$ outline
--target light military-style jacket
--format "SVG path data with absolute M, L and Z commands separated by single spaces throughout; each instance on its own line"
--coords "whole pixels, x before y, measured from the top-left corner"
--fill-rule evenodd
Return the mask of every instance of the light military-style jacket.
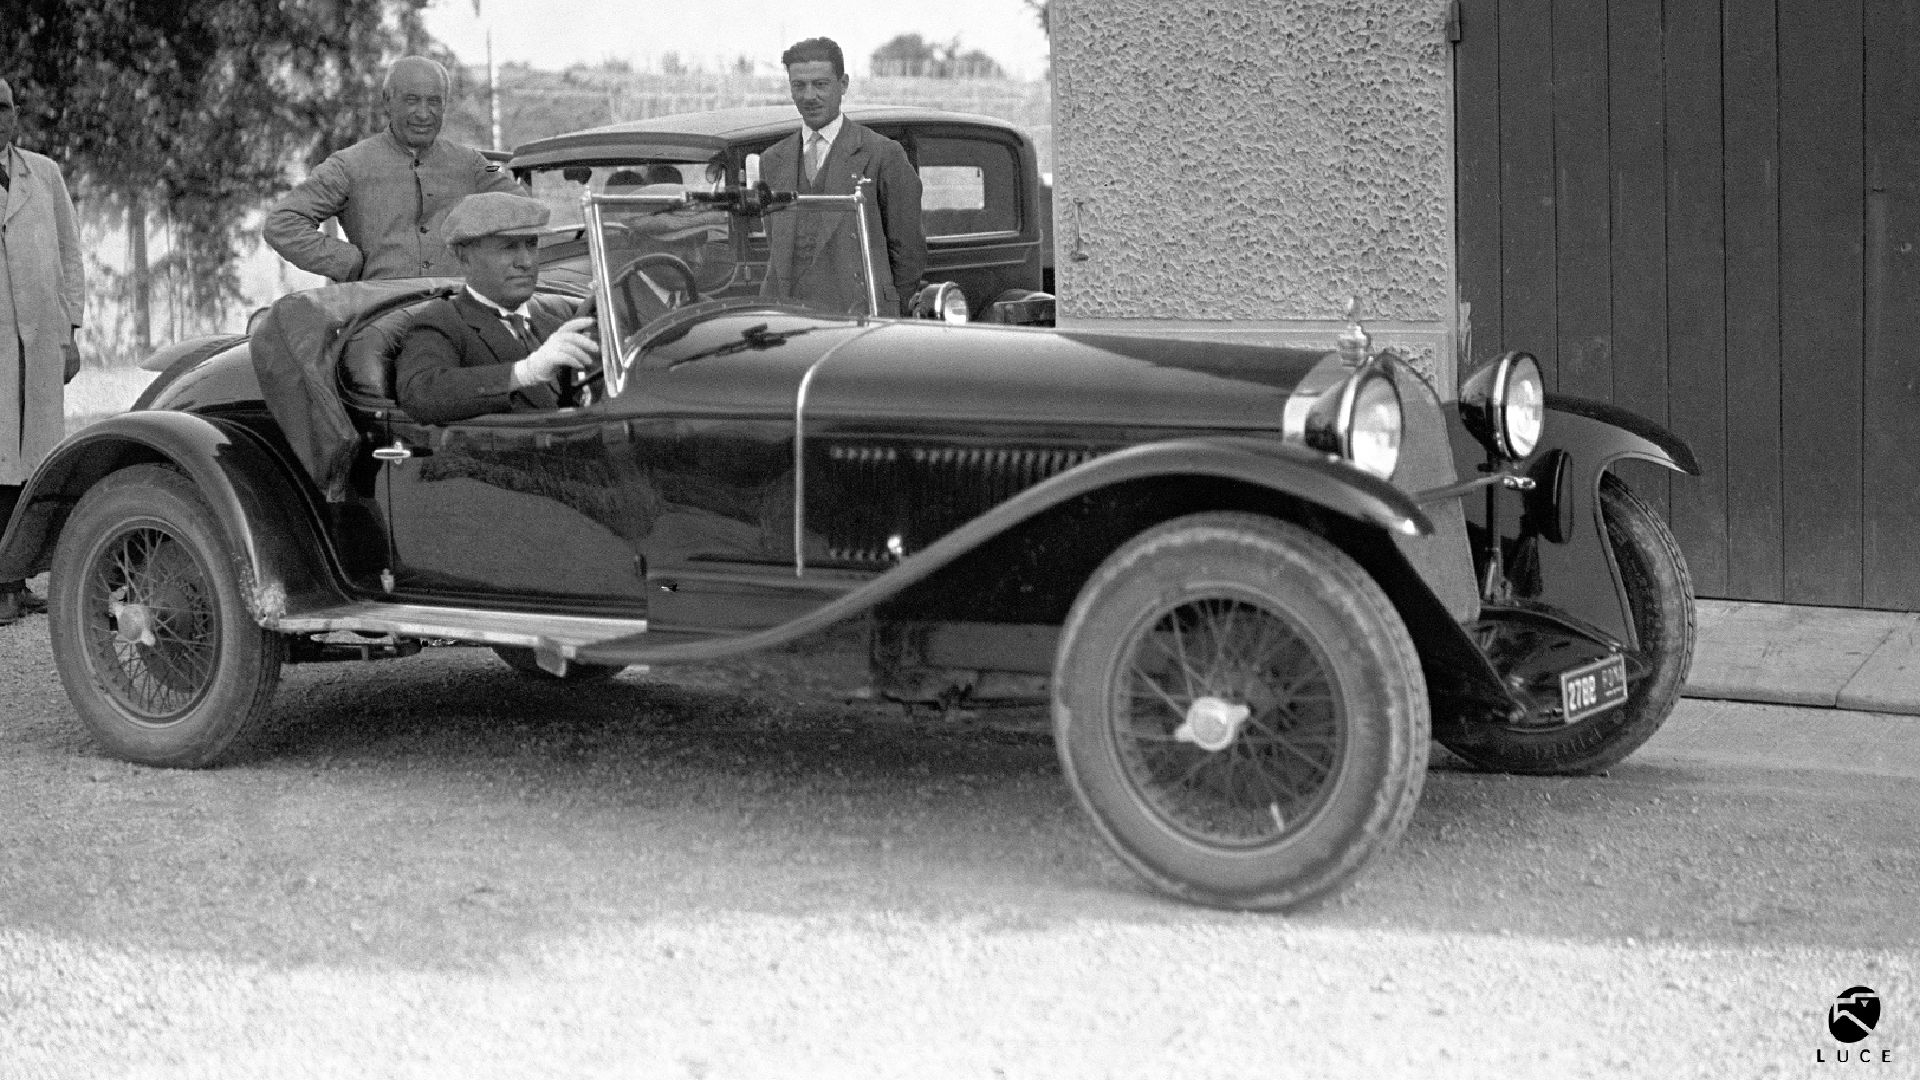
M 462 196 L 485 191 L 523 193 L 504 166 L 487 159 L 478 151 L 441 137 L 418 158 L 386 128 L 379 133 L 331 155 L 268 213 L 262 230 L 265 241 L 289 263 L 337 282 L 434 276 L 461 277 L 462 270 L 445 247 L 439 226 L 446 213 Z M 337 217 L 346 236 L 344 241 L 319 231 L 327 219 Z

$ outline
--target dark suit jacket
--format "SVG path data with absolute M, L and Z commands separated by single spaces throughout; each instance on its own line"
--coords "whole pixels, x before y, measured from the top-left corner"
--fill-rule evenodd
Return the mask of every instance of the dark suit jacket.
M 464 289 L 454 296 L 429 303 L 417 317 L 396 361 L 395 388 L 397 402 L 413 419 L 428 423 L 445 423 L 493 412 L 551 410 L 561 405 L 556 386 L 545 384 L 515 389 L 511 366 L 530 352 L 509 330 L 495 310 L 475 300 Z M 552 296 L 536 296 L 528 305 L 533 334 L 542 342 L 573 314 L 574 302 Z
M 880 281 L 881 315 L 903 314 L 926 268 L 927 252 L 921 217 L 921 182 L 901 145 L 847 119 L 822 166 L 823 194 L 846 195 L 855 192 L 855 176 L 873 179 L 879 217 L 871 234 L 875 265 L 890 270 L 891 280 Z M 809 266 L 794 266 L 794 210 L 784 210 L 768 215 L 771 255 L 763 294 L 795 298 L 833 311 L 866 311 L 866 289 L 856 227 L 850 217 L 844 219 L 818 258 Z M 803 128 L 769 148 L 762 156 L 760 178 L 775 190 L 809 190 L 801 169 Z

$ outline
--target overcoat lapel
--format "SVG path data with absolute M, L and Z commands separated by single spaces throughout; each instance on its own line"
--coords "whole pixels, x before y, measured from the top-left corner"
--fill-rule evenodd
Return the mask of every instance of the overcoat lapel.
M 33 192 L 39 186 L 26 160 L 9 144 L 5 156 L 5 164 L 11 179 L 9 189 L 6 194 L 5 219 L 11 219 L 32 201 Z

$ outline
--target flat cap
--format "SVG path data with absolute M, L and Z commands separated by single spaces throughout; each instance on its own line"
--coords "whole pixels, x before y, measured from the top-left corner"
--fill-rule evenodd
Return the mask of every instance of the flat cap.
M 503 192 L 484 192 L 464 196 L 447 214 L 442 223 L 444 241 L 449 247 L 486 236 L 538 236 L 550 231 L 546 228 L 552 213 L 544 203 L 529 197 Z

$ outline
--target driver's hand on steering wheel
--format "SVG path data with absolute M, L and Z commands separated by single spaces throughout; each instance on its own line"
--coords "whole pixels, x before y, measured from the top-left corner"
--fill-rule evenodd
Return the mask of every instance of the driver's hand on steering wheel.
M 533 352 L 513 365 L 514 386 L 523 388 L 550 381 L 562 369 L 584 370 L 597 362 L 599 347 L 591 333 L 595 321 L 589 317 L 575 317 L 565 322 Z

